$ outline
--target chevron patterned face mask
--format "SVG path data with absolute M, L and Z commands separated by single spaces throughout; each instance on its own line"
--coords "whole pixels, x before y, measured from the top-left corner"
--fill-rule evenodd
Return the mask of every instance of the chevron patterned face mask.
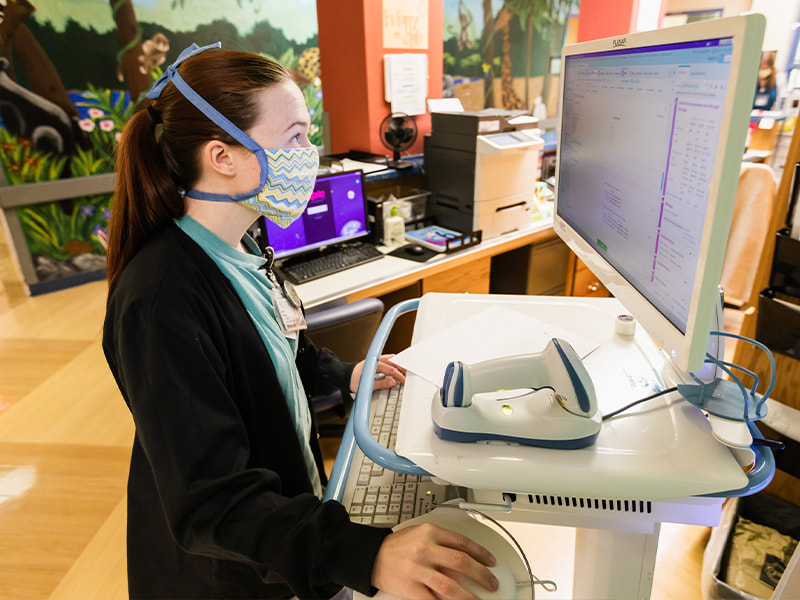
M 253 209 L 284 229 L 301 216 L 307 205 L 314 186 L 319 164 L 319 157 L 316 147 L 308 147 L 264 150 L 267 166 L 266 182 L 258 193 L 239 203 Z

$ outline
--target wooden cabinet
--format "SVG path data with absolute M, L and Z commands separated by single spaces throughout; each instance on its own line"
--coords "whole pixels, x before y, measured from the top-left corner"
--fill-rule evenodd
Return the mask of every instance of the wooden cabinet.
M 487 294 L 490 290 L 491 257 L 487 256 L 449 270 L 422 278 L 422 293 L 436 292 L 447 293 L 468 293 Z
M 567 295 L 573 296 L 592 297 L 610 297 L 611 295 L 607 289 L 585 264 L 581 261 L 575 255 L 571 253 L 569 266 L 567 273 Z
M 491 293 L 539 295 L 565 295 L 567 272 L 571 253 L 565 243 L 555 236 L 543 241 L 528 245 L 493 257 L 491 263 Z

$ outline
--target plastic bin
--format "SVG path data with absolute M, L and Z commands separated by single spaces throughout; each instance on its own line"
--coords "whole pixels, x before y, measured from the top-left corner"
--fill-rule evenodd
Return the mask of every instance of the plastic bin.
M 392 204 L 398 206 L 398 214 L 403 217 L 405 222 L 409 223 L 420 220 L 425 218 L 427 202 L 430 192 L 422 189 L 398 185 L 388 190 L 384 190 L 380 197 L 376 198 L 375 201 L 381 202 L 384 220 L 390 216 Z
M 796 358 L 800 358 L 800 299 L 783 293 L 773 288 L 769 288 L 762 291 L 759 296 L 755 338 L 773 351 Z
M 755 596 L 738 588 L 725 580 L 731 552 L 732 536 L 740 516 L 758 524 L 769 527 L 796 540 L 800 534 L 800 507 L 765 493 L 758 493 L 753 495 L 729 500 L 723 508 L 720 525 L 713 530 L 704 553 L 701 578 L 701 587 L 704 600 L 759 600 L 763 598 L 770 598 L 772 594 Z M 776 584 L 791 557 L 768 554 L 764 558 L 759 579 L 765 582 L 770 580 L 770 585 Z
M 794 296 L 800 296 L 800 241 L 790 237 L 789 229 L 782 229 L 777 234 L 770 281 L 770 287 L 783 293 Z

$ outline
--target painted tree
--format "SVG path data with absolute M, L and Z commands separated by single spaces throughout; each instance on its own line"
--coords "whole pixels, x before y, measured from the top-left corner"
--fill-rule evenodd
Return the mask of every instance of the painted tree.
M 520 25 L 527 38 L 526 66 L 525 71 L 526 82 L 525 89 L 525 107 L 529 108 L 531 104 L 529 96 L 529 80 L 532 76 L 533 38 L 534 31 L 539 35 L 548 37 L 548 53 L 543 81 L 542 98 L 546 100 L 551 84 L 552 77 L 550 73 L 549 64 L 549 57 L 559 55 L 565 40 L 566 22 L 577 0 L 505 0 L 505 6 L 519 18 Z
M 144 55 L 141 38 L 135 13 L 131 0 L 110 0 L 110 4 L 117 31 L 118 51 L 117 55 L 118 69 L 118 77 L 120 81 L 125 81 L 131 100 L 135 101 L 150 88 L 151 84 L 150 74 L 142 66 L 140 58 Z
M 579 4 L 579 0 L 546 0 L 547 10 L 543 16 L 542 23 L 542 27 L 547 26 L 551 33 L 549 43 L 549 56 L 553 56 L 560 55 L 562 47 L 566 40 L 567 22 L 572 12 Z M 542 96 L 543 101 L 547 102 L 552 82 L 552 76 L 548 67 L 545 72 L 543 83 Z
M 498 13 L 494 20 L 494 31 L 499 32 L 502 36 L 501 84 L 502 96 L 502 105 L 505 109 L 512 110 L 526 109 L 524 101 L 519 97 L 513 87 L 513 79 L 510 36 L 510 22 L 515 15 L 505 3 Z
M 494 17 L 491 0 L 483 0 L 482 4 L 483 12 L 483 28 L 481 36 L 481 45 L 483 49 L 483 59 L 484 65 L 488 65 L 489 71 L 489 77 L 485 79 L 486 83 L 485 98 L 485 106 L 489 107 L 493 106 L 493 78 L 491 70 L 494 62 L 494 45 L 493 41 L 494 31 Z
M 77 110 L 71 101 L 58 73 L 46 53 L 23 21 L 35 12 L 35 7 L 27 0 L 11 0 L 2 3 L 2 21 L 0 25 L 0 55 L 9 61 L 8 75 L 13 79 L 17 79 L 13 68 L 14 58 L 27 79 L 32 92 L 60 107 L 69 115 L 77 118 L 78 114 Z
M 537 33 L 541 35 L 543 31 L 544 16 L 547 10 L 547 0 L 506 0 L 506 5 L 519 19 L 522 30 L 526 33 L 527 48 L 526 55 L 525 77 L 526 81 L 524 102 L 527 109 L 531 106 L 529 95 L 529 81 L 532 75 L 533 33 L 535 28 Z

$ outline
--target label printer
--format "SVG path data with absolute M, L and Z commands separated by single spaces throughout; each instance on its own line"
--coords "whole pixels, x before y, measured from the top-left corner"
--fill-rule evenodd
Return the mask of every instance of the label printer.
M 427 212 L 438 225 L 464 233 L 481 230 L 483 240 L 529 226 L 532 222 L 535 186 L 540 174 L 541 154 L 544 144 L 537 127 L 538 121 L 525 111 L 511 111 L 500 109 L 485 109 L 480 111 L 436 112 L 431 113 L 432 133 L 424 137 L 424 152 L 426 187 L 431 192 Z

